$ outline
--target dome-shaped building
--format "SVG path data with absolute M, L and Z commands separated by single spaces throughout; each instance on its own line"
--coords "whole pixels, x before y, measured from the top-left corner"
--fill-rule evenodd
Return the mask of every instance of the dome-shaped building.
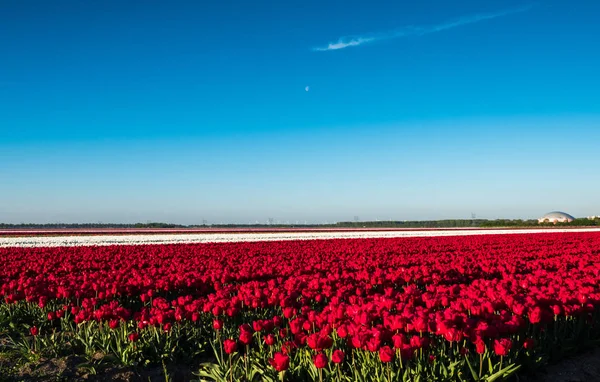
M 558 211 L 554 211 L 549 213 L 548 213 L 538 219 L 538 222 L 541 223 L 548 222 L 552 223 L 567 222 L 572 222 L 575 218 L 572 216 L 566 213 Z

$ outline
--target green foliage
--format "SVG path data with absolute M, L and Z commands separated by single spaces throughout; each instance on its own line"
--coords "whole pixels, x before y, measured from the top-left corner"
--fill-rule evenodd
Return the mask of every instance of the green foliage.
M 318 370 L 312 361 L 316 353 L 307 348 L 295 350 L 290 354 L 290 368 L 282 373 L 276 372 L 268 361 L 275 349 L 281 349 L 284 340 L 278 337 L 273 347 L 264 346 L 259 333 L 254 334 L 253 346 L 242 348 L 230 356 L 223 353 L 221 346 L 222 338 L 235 337 L 238 321 L 227 322 L 224 331 L 216 337 L 207 327 L 211 321 L 202 319 L 195 323 L 183 320 L 166 332 L 161 326 L 139 329 L 133 321 L 120 323 L 112 330 L 107 323 L 92 321 L 76 324 L 68 317 L 50 322 L 45 319 L 47 309 L 23 301 L 13 304 L 0 304 L 0 356 L 10 357 L 13 365 L 34 364 L 45 358 L 60 357 L 69 354 L 84 355 L 85 361 L 79 363 L 78 369 L 89 374 L 98 374 L 108 365 L 131 367 L 162 366 L 165 378 L 169 378 L 168 367 L 179 362 L 190 364 L 203 361 L 196 375 L 200 381 L 343 381 L 373 382 L 378 381 L 500 381 L 509 379 L 520 370 L 530 371 L 586 348 L 599 345 L 600 326 L 586 324 L 585 318 L 561 316 L 545 326 L 531 326 L 526 335 L 535 339 L 540 345 L 533 350 L 524 350 L 521 342 L 517 341 L 509 357 L 499 358 L 489 351 L 479 357 L 467 342 L 453 343 L 443 342 L 424 353 L 416 351 L 412 360 L 402 360 L 398 351 L 392 363 L 382 364 L 377 353 L 347 348 L 346 342 L 334 335 L 332 349 L 324 350 L 329 360 L 334 348 L 346 351 L 346 362 L 340 365 L 329 363 L 324 369 Z M 30 336 L 27 321 L 38 323 L 40 330 L 37 336 Z M 266 313 L 258 309 L 245 318 L 249 320 L 263 319 Z M 0 361 L 0 372 L 12 373 L 11 368 Z M 139 333 L 137 341 L 129 340 L 129 333 Z M 595 311 L 594 320 L 599 319 Z

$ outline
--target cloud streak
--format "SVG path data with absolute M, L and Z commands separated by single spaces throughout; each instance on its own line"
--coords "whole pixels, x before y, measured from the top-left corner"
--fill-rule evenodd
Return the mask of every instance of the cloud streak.
M 505 10 L 491 13 L 483 13 L 465 16 L 439 24 L 422 26 L 408 26 L 382 33 L 371 33 L 363 35 L 353 36 L 347 36 L 339 38 L 337 42 L 331 42 L 326 46 L 313 48 L 314 51 L 328 51 L 344 49 L 345 48 L 358 46 L 378 41 L 393 39 L 410 36 L 420 36 L 435 33 L 465 25 L 476 23 L 530 10 L 535 5 L 531 4 L 522 7 L 506 9 Z

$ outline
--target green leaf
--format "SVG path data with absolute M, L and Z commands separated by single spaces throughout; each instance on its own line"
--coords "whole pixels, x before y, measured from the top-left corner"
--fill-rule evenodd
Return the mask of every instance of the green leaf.
M 492 382 L 500 378 L 508 377 L 509 376 L 515 373 L 521 366 L 522 365 L 517 365 L 513 364 L 506 367 L 494 374 L 486 378 L 486 382 Z
M 445 377 L 447 378 L 449 373 L 447 368 L 445 364 L 443 363 L 444 362 L 440 363 L 444 376 Z
M 479 378 L 475 370 L 472 366 L 468 358 L 469 357 L 465 357 L 465 359 L 474 380 L 477 381 L 479 380 Z
M 195 375 L 219 382 L 226 382 L 226 376 L 218 365 L 211 363 L 204 363 L 200 365 L 200 370 Z

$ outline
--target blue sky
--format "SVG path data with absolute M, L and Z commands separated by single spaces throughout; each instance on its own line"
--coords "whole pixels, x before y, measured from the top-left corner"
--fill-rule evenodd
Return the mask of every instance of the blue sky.
M 317 222 L 362 219 L 421 219 L 485 217 L 531 218 L 557 208 L 579 216 L 598 214 L 600 119 L 600 52 L 598 48 L 600 3 L 593 1 L 429 1 L 411 2 L 317 1 L 253 2 L 231 1 L 0 1 L 0 222 L 130 222 L 151 220 L 190 224 L 208 222 L 301 221 Z

